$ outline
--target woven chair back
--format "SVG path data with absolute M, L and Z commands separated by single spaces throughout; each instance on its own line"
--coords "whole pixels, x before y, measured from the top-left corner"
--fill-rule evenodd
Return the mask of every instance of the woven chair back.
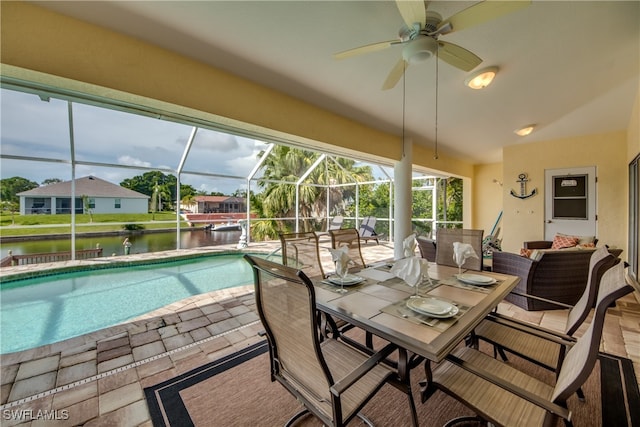
M 286 233 L 280 235 L 282 258 L 283 264 L 299 270 L 303 270 L 308 277 L 324 277 L 324 270 L 321 261 L 319 250 L 318 236 L 313 232 L 300 232 L 296 233 Z
M 443 228 L 437 230 L 436 239 L 436 264 L 458 267 L 453 258 L 453 243 L 456 242 L 466 243 L 471 245 L 478 257 L 479 258 L 468 258 L 461 268 L 478 271 L 482 270 L 483 253 L 482 250 L 483 230 L 469 229 L 449 229 Z
M 420 252 L 422 258 L 426 259 L 430 262 L 436 262 L 436 242 L 423 236 L 417 236 L 416 239 Z

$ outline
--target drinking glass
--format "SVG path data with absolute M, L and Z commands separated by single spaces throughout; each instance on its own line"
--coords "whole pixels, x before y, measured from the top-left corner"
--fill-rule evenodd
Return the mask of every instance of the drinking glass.
M 465 263 L 465 259 L 460 255 L 458 255 L 454 253 L 453 258 L 454 258 L 454 262 L 458 265 L 458 275 L 461 275 L 461 268 L 464 263 Z
M 418 288 L 424 278 L 424 276 L 422 276 L 419 282 L 414 285 L 414 291 L 415 291 L 413 296 L 411 296 L 411 298 L 415 298 L 419 297 Z
M 340 278 L 341 288 L 337 290 L 335 292 L 344 293 L 348 291 L 344 289 L 344 284 L 345 278 L 348 272 L 348 266 L 339 261 L 336 261 L 335 264 L 336 275 Z

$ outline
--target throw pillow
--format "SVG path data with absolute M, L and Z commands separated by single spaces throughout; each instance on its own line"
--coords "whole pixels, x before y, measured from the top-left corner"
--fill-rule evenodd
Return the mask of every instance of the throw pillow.
M 557 235 L 567 237 L 575 237 L 579 239 L 578 244 L 580 245 L 584 245 L 588 244 L 595 243 L 595 236 L 577 236 L 569 235 L 561 233 L 557 233 Z
M 531 249 L 521 248 L 520 251 L 520 256 L 526 257 L 529 258 L 533 250 Z
M 558 249 L 574 247 L 578 244 L 580 238 L 573 236 L 556 235 L 554 238 L 551 249 Z

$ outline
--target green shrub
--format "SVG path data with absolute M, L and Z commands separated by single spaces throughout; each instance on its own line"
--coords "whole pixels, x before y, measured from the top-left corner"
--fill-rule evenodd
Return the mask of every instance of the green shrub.
M 142 230 L 145 228 L 144 225 L 140 224 L 125 224 L 124 226 L 123 224 L 123 229 L 129 231 L 133 231 Z

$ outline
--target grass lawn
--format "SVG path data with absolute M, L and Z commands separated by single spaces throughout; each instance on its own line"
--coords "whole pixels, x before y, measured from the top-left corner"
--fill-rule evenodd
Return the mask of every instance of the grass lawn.
M 75 215 L 76 233 L 90 232 L 120 231 L 128 227 L 133 227 L 139 229 L 162 229 L 175 228 L 176 214 L 171 212 L 148 214 L 95 214 L 91 215 L 85 214 L 79 214 Z M 3 212 L 0 215 L 0 235 L 5 236 L 19 236 L 66 233 L 70 232 L 71 214 L 59 215 L 22 215 Z M 187 222 L 181 221 L 181 227 L 188 227 Z

